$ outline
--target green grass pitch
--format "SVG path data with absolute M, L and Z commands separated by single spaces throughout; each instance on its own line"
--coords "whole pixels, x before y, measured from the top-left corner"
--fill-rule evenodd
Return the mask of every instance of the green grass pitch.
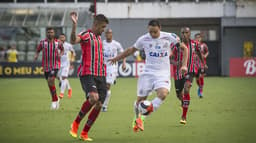
M 213 77 L 207 77 L 205 80 L 206 85 L 204 91 L 205 98 L 199 99 L 196 94 L 196 86 L 195 81 L 191 90 L 191 102 L 188 114 L 188 121 L 186 125 L 179 124 L 181 113 L 179 102 L 176 97 L 173 82 L 170 94 L 166 99 L 157 112 L 152 113 L 145 121 L 145 131 L 137 133 L 132 132 L 131 123 L 133 116 L 133 104 L 136 98 L 137 78 L 119 78 L 116 85 L 112 86 L 112 95 L 109 107 L 109 111 L 103 114 L 102 112 L 88 135 L 94 139 L 93 143 L 252 143 L 256 142 L 256 78 L 235 78 Z M 79 80 L 75 78 L 69 80 L 73 89 L 73 96 L 70 100 L 65 96 L 58 111 L 50 111 L 50 94 L 44 78 L 38 79 L 0 79 L 0 143 L 76 143 L 83 142 L 73 138 L 68 133 L 71 124 L 77 114 L 84 99 L 84 94 L 81 88 Z M 87 116 L 82 122 L 79 129 L 79 134 L 82 129 Z M 156 95 L 154 94 L 149 98 L 151 99 Z

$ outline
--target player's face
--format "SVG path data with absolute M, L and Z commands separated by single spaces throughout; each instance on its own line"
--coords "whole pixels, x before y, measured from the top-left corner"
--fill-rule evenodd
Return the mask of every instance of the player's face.
M 97 35 L 101 35 L 105 30 L 106 26 L 107 28 L 107 23 L 105 22 L 99 22 L 95 25 L 97 30 L 95 34 Z
M 190 29 L 189 28 L 185 28 L 181 30 L 181 33 L 182 41 L 186 41 L 185 42 L 189 41 L 191 33 L 190 34 Z
M 47 38 L 50 39 L 54 39 L 55 33 L 53 29 L 51 29 L 47 31 Z
M 152 38 L 154 38 L 154 39 L 159 37 L 160 35 L 160 27 L 156 26 L 148 26 L 148 30 Z
M 196 41 L 201 42 L 202 39 L 200 35 L 197 35 L 195 38 Z
M 111 41 L 112 39 L 112 32 L 105 32 L 105 36 L 107 41 Z
M 65 42 L 66 38 L 64 35 L 60 35 L 59 37 L 59 41 L 60 40 L 63 42 Z

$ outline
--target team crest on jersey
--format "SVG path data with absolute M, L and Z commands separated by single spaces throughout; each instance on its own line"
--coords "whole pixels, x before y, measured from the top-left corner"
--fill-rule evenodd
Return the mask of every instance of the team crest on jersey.
M 155 49 L 161 49 L 161 46 L 157 45 L 156 44 Z

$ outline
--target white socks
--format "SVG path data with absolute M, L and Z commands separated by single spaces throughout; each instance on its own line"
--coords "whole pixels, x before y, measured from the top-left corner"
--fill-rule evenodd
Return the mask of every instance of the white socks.
M 103 107 L 107 108 L 109 103 L 111 94 L 111 90 L 107 90 L 107 92 L 106 97 L 104 102 Z
M 65 80 L 62 80 L 61 82 L 60 93 L 64 94 L 67 84 L 66 78 Z
M 68 90 L 72 88 L 71 87 L 69 83 L 69 81 L 70 80 L 66 79 L 65 78 Z
M 163 100 L 158 97 L 155 97 L 152 101 L 153 106 L 154 110 L 152 111 L 156 111 L 160 106 L 163 102 Z

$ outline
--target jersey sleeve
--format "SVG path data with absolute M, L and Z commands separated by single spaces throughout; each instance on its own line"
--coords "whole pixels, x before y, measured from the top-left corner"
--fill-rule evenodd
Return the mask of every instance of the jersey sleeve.
M 170 46 L 172 47 L 179 43 L 180 43 L 180 38 L 174 33 L 170 33 L 169 38 L 170 36 L 171 45 Z
M 205 53 L 209 52 L 208 47 L 205 43 L 203 44 L 204 48 L 204 53 Z
M 83 31 L 79 33 L 78 36 L 80 37 L 81 41 L 85 41 L 89 39 L 90 37 L 90 35 L 88 31 Z
M 133 46 L 137 49 L 139 50 L 143 50 L 143 40 L 144 36 L 141 36 L 141 37 L 137 39 L 137 40 Z
M 38 45 L 36 51 L 39 52 L 42 50 L 43 46 L 43 41 L 41 40 Z
M 119 51 L 120 53 L 124 51 L 123 47 L 122 46 L 119 42 L 116 42 L 117 46 L 118 53 Z

